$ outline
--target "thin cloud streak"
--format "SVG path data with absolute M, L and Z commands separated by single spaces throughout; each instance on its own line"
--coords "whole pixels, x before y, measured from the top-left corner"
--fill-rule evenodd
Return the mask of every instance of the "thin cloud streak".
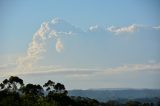
M 107 27 L 107 29 L 106 30 L 110 32 L 117 33 L 115 34 L 124 33 L 130 33 L 135 32 L 138 26 L 135 24 L 130 25 L 125 27 L 117 27 L 113 26 Z
M 121 73 L 130 72 L 136 72 L 134 71 L 139 72 L 143 72 L 141 71 L 146 72 L 146 71 L 155 72 L 160 72 L 160 63 L 149 63 L 145 64 L 132 64 L 124 65 L 117 67 L 112 68 L 108 68 L 101 72 L 98 72 L 98 74 L 109 75 Z
M 159 30 L 160 28 L 160 26 L 152 26 L 154 27 L 140 24 L 131 24 L 131 25 L 120 27 L 112 26 L 108 26 L 106 29 L 106 31 L 111 32 L 116 34 L 127 33 L 133 33 L 142 28 L 143 29 L 150 29 Z
M 128 72 L 154 72 L 152 73 L 156 72 L 160 72 L 160 63 L 148 63 L 144 64 L 131 64 L 119 66 L 111 68 L 103 69 L 105 68 L 98 68 L 92 67 L 94 68 L 70 68 L 58 66 L 51 66 L 53 65 L 47 66 L 41 66 L 37 68 L 32 69 L 35 71 L 21 71 L 23 72 L 15 71 L 11 71 L 7 73 L 3 73 L 5 75 L 1 76 L 1 77 L 13 75 L 24 75 L 41 74 L 46 74 L 61 75 L 73 77 L 75 76 L 79 76 L 90 77 L 97 76 L 101 77 L 111 75 L 118 74 L 122 74 Z M 2 73 L 2 70 L 0 70 L 1 72 Z M 3 66 L 2 64 L 1 66 Z
M 160 25 L 158 26 L 154 26 L 153 29 L 160 30 Z

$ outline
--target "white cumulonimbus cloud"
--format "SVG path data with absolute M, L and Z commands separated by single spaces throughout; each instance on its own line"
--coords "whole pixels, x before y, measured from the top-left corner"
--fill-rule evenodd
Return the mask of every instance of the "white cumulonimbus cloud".
M 60 39 L 58 39 L 56 43 L 56 50 L 57 52 L 61 52 L 63 49 L 63 45 Z
M 47 51 L 46 44 L 49 40 L 50 39 L 54 39 L 55 41 L 55 49 L 58 53 L 63 51 L 64 47 L 62 40 L 64 36 L 68 36 L 73 35 L 79 33 L 88 34 L 91 32 L 95 32 L 99 33 L 107 31 L 112 32 L 116 34 L 123 33 L 128 33 L 135 32 L 138 28 L 145 27 L 142 25 L 132 24 L 128 26 L 124 27 L 119 27 L 111 26 L 106 28 L 108 29 L 105 30 L 97 25 L 89 27 L 89 32 L 87 32 L 83 31 L 70 24 L 65 21 L 58 18 L 54 18 L 52 21 L 44 22 L 38 30 L 33 36 L 32 40 L 29 45 L 26 54 L 23 56 L 18 58 L 17 61 L 17 66 L 18 70 L 31 70 L 33 69 L 33 65 L 39 60 L 43 58 L 43 54 Z M 155 30 L 159 28 L 159 26 L 158 27 L 154 27 Z M 153 27 L 151 27 L 152 28 L 153 30 Z
M 35 63 L 42 58 L 43 53 L 45 53 L 47 51 L 45 46 L 48 41 L 48 39 L 55 39 L 56 41 L 55 45 L 55 49 L 57 52 L 61 52 L 63 49 L 63 45 L 60 38 L 64 36 L 66 36 L 73 35 L 73 31 L 74 33 L 76 29 L 77 30 L 75 27 L 62 20 L 58 19 L 60 18 L 56 18 L 49 22 L 44 22 L 38 30 L 34 35 L 32 39 L 32 41 L 29 45 L 26 55 L 18 58 L 17 61 L 17 68 L 20 70 L 31 70 L 33 66 L 34 62 Z

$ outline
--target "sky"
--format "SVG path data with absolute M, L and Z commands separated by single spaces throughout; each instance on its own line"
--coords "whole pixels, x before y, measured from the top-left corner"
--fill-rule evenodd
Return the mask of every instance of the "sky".
M 12 1 L 8 0 L 1 0 L 0 3 L 0 81 L 2 81 L 10 76 L 18 76 L 23 79 L 25 83 L 38 83 L 42 85 L 50 79 L 54 81 L 63 83 L 67 89 L 83 89 L 114 88 L 136 88 L 140 89 L 145 88 L 160 89 L 160 82 L 159 84 L 160 76 L 160 35 L 160 0 L 111 0 L 78 0 L 34 0 L 16 0 Z

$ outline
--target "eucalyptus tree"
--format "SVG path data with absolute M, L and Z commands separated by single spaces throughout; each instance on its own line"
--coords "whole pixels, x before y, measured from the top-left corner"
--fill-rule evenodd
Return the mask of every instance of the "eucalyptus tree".
M 23 93 L 25 94 L 29 94 L 37 96 L 42 96 L 43 94 L 43 90 L 42 86 L 38 84 L 38 85 L 31 84 L 27 84 L 27 85 L 23 87 L 22 92 Z
M 16 76 L 12 76 L 8 79 L 2 80 L 4 81 L 0 84 L 1 90 L 5 90 L 13 92 L 17 92 L 20 88 L 24 86 L 23 80 Z
M 59 83 L 57 83 L 54 87 L 54 88 L 56 91 L 56 93 L 66 93 L 68 91 L 65 90 L 65 86 L 63 84 Z
M 54 82 L 50 80 L 47 80 L 49 81 L 42 86 L 46 88 L 46 91 L 54 91 L 55 82 Z

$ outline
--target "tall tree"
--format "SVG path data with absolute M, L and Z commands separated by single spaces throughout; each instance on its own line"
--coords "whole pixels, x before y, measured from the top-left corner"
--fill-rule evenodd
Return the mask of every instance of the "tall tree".
M 63 84 L 59 83 L 58 83 L 54 86 L 54 90 L 55 89 L 57 93 L 64 93 L 65 89 L 65 86 Z
M 46 87 L 46 91 L 53 91 L 54 90 L 55 82 L 54 82 L 50 80 L 47 80 L 49 81 L 42 86 L 45 87 Z
M 18 90 L 19 89 L 24 85 L 23 80 L 16 76 L 12 76 L 8 79 L 2 80 L 4 81 L 0 84 L 1 88 L 1 89 L 11 91 L 13 92 Z
M 38 96 L 36 95 L 42 96 L 43 94 L 43 90 L 42 86 L 38 85 L 31 84 L 27 84 L 24 88 L 23 86 L 22 93 L 27 94 L 35 95 Z

